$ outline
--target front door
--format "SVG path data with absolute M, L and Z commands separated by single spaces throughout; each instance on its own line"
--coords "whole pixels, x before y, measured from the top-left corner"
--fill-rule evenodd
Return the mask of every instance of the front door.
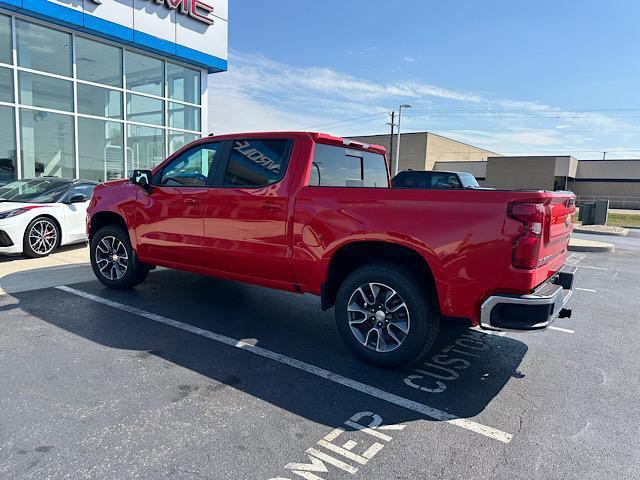
M 207 195 L 204 217 L 205 238 L 204 243 L 205 260 L 208 268 L 254 278 L 280 282 L 291 282 L 291 273 L 285 262 L 288 257 L 287 216 L 289 196 L 289 183 L 283 178 L 288 165 L 293 143 L 289 138 L 276 139 L 239 139 L 232 142 L 231 151 Z
M 94 189 L 96 184 L 83 183 L 75 185 L 69 190 L 62 201 L 64 213 L 64 226 L 62 236 L 64 243 L 70 243 L 85 240 L 87 236 L 86 229 L 86 211 Z M 70 199 L 79 195 L 85 195 L 86 201 L 70 203 Z
M 138 253 L 143 259 L 161 264 L 165 262 L 188 266 L 201 265 L 204 233 L 203 213 L 209 175 L 214 169 L 221 144 L 216 142 L 198 145 L 184 152 L 170 162 L 162 169 L 154 174 L 151 191 L 147 193 L 140 189 L 138 194 L 137 231 Z

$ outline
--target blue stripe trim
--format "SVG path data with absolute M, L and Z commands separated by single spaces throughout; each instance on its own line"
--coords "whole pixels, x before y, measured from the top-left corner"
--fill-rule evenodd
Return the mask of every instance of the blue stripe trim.
M 211 73 L 226 71 L 228 67 L 228 62 L 218 57 L 156 37 L 92 15 L 53 3 L 47 0 L 0 0 L 0 7 L 12 10 L 16 10 L 23 14 L 107 39 L 131 45 L 135 47 L 205 68 Z

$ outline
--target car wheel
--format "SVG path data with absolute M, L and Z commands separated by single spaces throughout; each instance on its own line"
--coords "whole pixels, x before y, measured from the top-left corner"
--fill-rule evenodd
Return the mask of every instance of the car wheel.
M 130 289 L 143 282 L 146 278 L 150 270 L 148 266 L 139 261 L 132 247 L 128 234 L 123 228 L 116 225 L 110 225 L 102 228 L 92 236 L 90 243 L 90 258 L 93 271 L 98 280 L 106 286 L 113 289 Z
M 342 337 L 351 350 L 366 362 L 385 367 L 392 367 L 407 364 L 417 359 L 430 349 L 437 336 L 439 325 L 439 318 L 430 289 L 425 283 L 410 271 L 395 265 L 380 264 L 362 267 L 350 274 L 344 281 L 338 290 L 335 306 L 335 314 L 337 327 Z
M 51 254 L 58 246 L 60 242 L 60 230 L 56 222 L 52 219 L 48 217 L 37 217 L 29 223 L 25 231 L 23 242 L 23 251 L 24 255 L 33 258 L 45 257 Z

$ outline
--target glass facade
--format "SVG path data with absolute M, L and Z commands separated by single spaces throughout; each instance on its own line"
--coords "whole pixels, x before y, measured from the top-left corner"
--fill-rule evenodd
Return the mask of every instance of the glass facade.
M 124 177 L 132 168 L 152 168 L 173 152 L 202 135 L 202 70 L 175 63 L 170 60 L 132 50 L 127 47 L 88 37 L 64 29 L 0 12 L 0 121 L 4 127 L 0 132 L 0 186 L 16 178 L 51 176 L 106 181 Z

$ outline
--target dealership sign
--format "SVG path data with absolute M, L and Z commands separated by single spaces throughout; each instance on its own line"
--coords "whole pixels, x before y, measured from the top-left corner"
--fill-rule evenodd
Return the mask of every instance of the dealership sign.
M 213 13 L 214 7 L 200 0 L 151 0 L 158 5 L 166 5 L 166 7 L 179 13 L 190 17 L 196 20 L 209 25 L 213 24 L 214 20 L 208 15 Z M 101 5 L 103 0 L 91 0 L 96 4 Z

